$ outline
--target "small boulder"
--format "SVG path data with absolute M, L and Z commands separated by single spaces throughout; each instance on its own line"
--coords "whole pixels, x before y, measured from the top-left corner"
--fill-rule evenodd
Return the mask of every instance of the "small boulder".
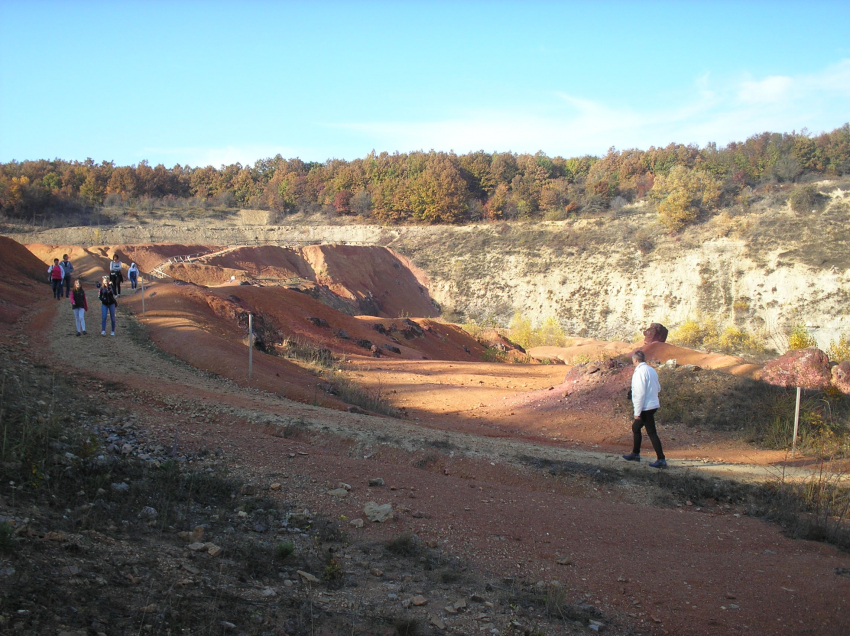
M 665 343 L 668 336 L 668 329 L 659 323 L 653 323 L 643 332 L 644 338 L 644 346 L 654 342 L 658 342 Z
M 392 518 L 393 511 L 390 503 L 380 505 L 375 502 L 370 501 L 365 504 L 363 510 L 365 515 L 368 520 L 373 522 L 382 523 Z
M 841 391 L 845 393 L 850 393 L 850 361 L 844 361 L 832 367 L 831 372 L 832 384 Z

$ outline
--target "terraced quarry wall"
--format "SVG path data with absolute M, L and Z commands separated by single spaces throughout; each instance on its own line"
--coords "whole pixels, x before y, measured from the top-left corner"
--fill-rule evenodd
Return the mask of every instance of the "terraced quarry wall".
M 630 338 L 653 320 L 673 326 L 689 318 L 714 318 L 722 324 L 738 324 L 763 335 L 768 342 L 781 338 L 789 324 L 805 323 L 823 348 L 842 331 L 850 331 L 850 211 L 844 191 L 833 192 L 831 204 L 819 214 L 798 215 L 786 207 L 756 209 L 744 214 L 725 213 L 675 236 L 664 233 L 652 213 L 638 209 L 622 216 L 543 223 L 491 223 L 458 227 L 385 227 L 374 225 L 308 225 L 252 226 L 241 223 L 120 225 L 102 228 L 71 228 L 11 234 L 18 242 L 93 245 L 181 242 L 214 245 L 267 244 L 299 246 L 324 243 L 391 247 L 449 317 L 456 318 L 493 319 L 505 325 L 517 310 L 537 323 L 554 316 L 568 333 L 606 339 Z

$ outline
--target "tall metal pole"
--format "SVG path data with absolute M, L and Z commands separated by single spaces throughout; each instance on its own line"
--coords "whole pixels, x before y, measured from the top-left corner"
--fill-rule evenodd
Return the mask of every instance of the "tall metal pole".
M 248 328 L 249 332 L 248 339 L 249 352 L 248 359 L 248 378 L 251 379 L 252 375 L 252 363 L 253 341 L 254 337 L 253 332 L 253 318 L 252 314 L 249 314 L 249 319 Z
M 144 281 L 143 277 L 140 277 L 141 287 L 141 292 L 142 310 L 143 318 L 145 315 L 145 292 Z
M 795 450 L 798 430 L 799 418 L 800 407 L 801 399 L 801 388 L 797 387 L 796 399 L 795 416 L 793 433 L 792 446 L 792 450 L 791 457 L 793 458 L 795 454 Z

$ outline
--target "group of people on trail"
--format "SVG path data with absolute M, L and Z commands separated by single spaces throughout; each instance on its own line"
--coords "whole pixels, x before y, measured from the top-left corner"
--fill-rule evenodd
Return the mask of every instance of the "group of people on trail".
M 71 282 L 72 277 L 71 275 L 74 269 L 67 254 L 64 254 L 61 262 L 58 258 L 54 258 L 53 265 L 48 267 L 48 275 L 52 287 L 54 298 L 59 299 L 70 294 Z
M 64 295 L 69 298 L 75 318 L 76 336 L 87 335 L 85 317 L 88 307 L 85 290 L 81 279 L 77 278 L 71 287 L 71 274 L 73 267 L 66 253 L 61 263 L 58 259 L 54 259 L 54 264 L 48 268 L 53 288 L 54 298 L 63 298 L 63 292 L 62 285 L 65 284 Z M 110 335 L 115 337 L 117 299 L 120 295 L 121 285 L 123 281 L 122 264 L 117 253 L 109 264 L 109 274 L 103 276 L 101 282 L 97 283 L 98 293 L 98 299 L 101 303 L 101 335 L 106 335 L 107 316 L 109 316 L 111 329 Z M 137 289 L 139 270 L 134 262 L 128 270 L 128 276 L 133 290 Z

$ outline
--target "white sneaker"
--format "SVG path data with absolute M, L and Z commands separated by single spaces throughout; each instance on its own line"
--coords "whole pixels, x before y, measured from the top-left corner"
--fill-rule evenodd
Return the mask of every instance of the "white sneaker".
M 115 332 L 114 331 L 109 335 L 114 336 L 115 336 Z
M 106 333 L 107 332 L 103 331 L 101 333 L 102 336 L 106 335 Z

